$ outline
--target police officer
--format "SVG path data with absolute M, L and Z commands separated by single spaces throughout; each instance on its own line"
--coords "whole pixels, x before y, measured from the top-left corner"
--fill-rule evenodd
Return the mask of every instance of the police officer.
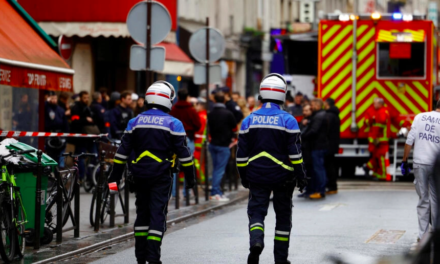
M 299 187 L 301 191 L 307 183 L 302 159 L 300 131 L 297 122 L 293 116 L 282 110 L 280 106 L 285 102 L 287 87 L 285 79 L 280 74 L 269 74 L 263 80 L 260 86 L 260 93 L 262 100 L 262 107 L 243 120 L 239 135 L 237 158 L 237 165 L 243 186 L 250 189 L 248 209 L 250 240 L 250 253 L 248 257 L 248 263 L 259 263 L 259 257 L 264 247 L 264 221 L 268 209 L 270 196 L 272 191 L 276 219 L 274 252 L 276 264 L 289 264 L 288 258 L 289 238 L 292 225 L 291 221 L 292 207 L 292 196 L 295 185 Z
M 69 127 L 67 119 L 65 114 L 65 110 L 58 105 L 57 96 L 54 91 L 49 91 L 47 95 L 48 97 L 45 103 L 45 132 L 69 132 Z M 66 146 L 64 138 L 56 137 L 51 137 L 46 139 L 46 151 L 48 155 L 58 162 L 60 167 L 64 167 L 64 159 L 61 155 L 65 150 Z
M 401 165 L 402 174 L 407 176 L 410 172 L 408 160 L 411 150 L 414 144 L 413 161 L 413 165 L 416 191 L 419 197 L 417 208 L 419 228 L 418 242 L 423 237 L 425 233 L 429 232 L 430 222 L 433 226 L 438 215 L 438 197 L 439 191 L 437 187 L 435 176 L 433 172 L 436 157 L 440 152 L 440 99 L 436 105 L 436 110 L 431 112 L 419 113 L 415 118 L 405 144 L 403 159 Z
M 132 93 L 128 91 L 125 91 L 120 94 L 120 104 L 110 111 L 109 116 L 111 137 L 117 139 L 121 138 L 125 128 L 127 127 L 128 122 L 132 119 L 134 115 L 132 110 L 130 107 L 132 103 Z
M 135 253 L 138 263 L 161 263 L 160 259 L 161 253 L 160 249 L 163 237 L 166 230 L 166 221 L 167 207 L 171 192 L 172 184 L 172 175 L 171 168 L 174 163 L 172 156 L 176 153 L 185 174 L 186 188 L 192 188 L 195 183 L 195 176 L 193 158 L 186 144 L 186 134 L 181 122 L 168 114 L 171 108 L 175 93 L 174 87 L 170 83 L 163 81 L 157 81 L 146 90 L 147 110 L 129 121 L 126 129 L 122 138 L 122 143 L 118 150 L 114 160 L 114 167 L 109 182 L 115 181 L 119 182 L 122 172 L 130 154 L 134 152 L 134 158 L 130 167 L 133 175 L 136 197 L 136 210 L 137 216 L 134 227 L 135 231 Z

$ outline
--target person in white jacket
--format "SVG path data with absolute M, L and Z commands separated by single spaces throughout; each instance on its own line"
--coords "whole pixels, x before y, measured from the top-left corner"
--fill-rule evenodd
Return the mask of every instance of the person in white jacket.
M 425 233 L 429 231 L 429 225 L 434 223 L 437 216 L 438 198 L 438 191 L 436 187 L 433 171 L 436 156 L 440 151 L 440 99 L 436 105 L 436 110 L 431 112 L 426 112 L 418 114 L 415 118 L 407 138 L 404 150 L 404 155 L 402 160 L 401 169 L 403 175 L 408 175 L 410 171 L 408 164 L 408 160 L 411 150 L 414 144 L 413 161 L 413 165 L 416 191 L 419 197 L 417 208 L 419 227 L 419 231 L 418 242 L 422 238 Z

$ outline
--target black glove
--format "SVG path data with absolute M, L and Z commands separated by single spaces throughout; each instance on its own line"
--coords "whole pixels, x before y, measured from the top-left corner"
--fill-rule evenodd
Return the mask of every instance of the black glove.
M 299 189 L 300 193 L 303 193 L 304 188 L 308 185 L 308 183 L 307 178 L 297 178 L 296 181 L 296 185 Z
M 407 176 L 411 171 L 411 170 L 407 161 L 402 161 L 401 165 L 401 169 L 402 175 Z
M 249 181 L 248 183 L 247 179 L 243 178 L 241 178 L 241 183 L 244 188 L 248 189 L 249 187 Z
M 285 181 L 283 185 L 283 188 L 289 192 L 293 192 L 295 187 L 296 183 L 294 179 L 289 179 Z

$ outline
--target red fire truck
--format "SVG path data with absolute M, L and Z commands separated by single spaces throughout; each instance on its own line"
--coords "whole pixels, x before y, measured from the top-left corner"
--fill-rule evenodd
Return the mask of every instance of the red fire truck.
M 437 74 L 438 70 L 438 37 L 432 22 L 419 15 L 410 15 L 398 13 L 392 14 L 381 14 L 376 13 L 367 15 L 331 14 L 327 15 L 326 19 L 320 21 L 318 37 L 318 75 L 317 80 L 318 97 L 325 99 L 329 97 L 335 99 L 337 106 L 340 110 L 341 128 L 341 148 L 338 158 L 343 161 L 342 171 L 352 175 L 356 166 L 360 166 L 368 159 L 366 127 L 364 123 L 364 117 L 368 109 L 372 107 L 374 98 L 379 97 L 384 99 L 392 117 L 392 132 L 397 133 L 403 123 L 410 123 L 416 114 L 432 110 L 433 94 L 434 87 L 438 84 Z

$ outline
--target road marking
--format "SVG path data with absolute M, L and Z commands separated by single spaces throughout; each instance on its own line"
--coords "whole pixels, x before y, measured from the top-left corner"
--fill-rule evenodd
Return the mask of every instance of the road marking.
M 364 243 L 384 244 L 393 244 L 397 242 L 404 234 L 407 231 L 401 230 L 384 230 L 382 229 L 378 231 Z
M 340 207 L 345 206 L 345 204 L 337 203 L 331 203 L 333 204 L 329 204 L 323 205 L 321 209 L 318 210 L 320 211 L 330 211 L 336 208 Z

